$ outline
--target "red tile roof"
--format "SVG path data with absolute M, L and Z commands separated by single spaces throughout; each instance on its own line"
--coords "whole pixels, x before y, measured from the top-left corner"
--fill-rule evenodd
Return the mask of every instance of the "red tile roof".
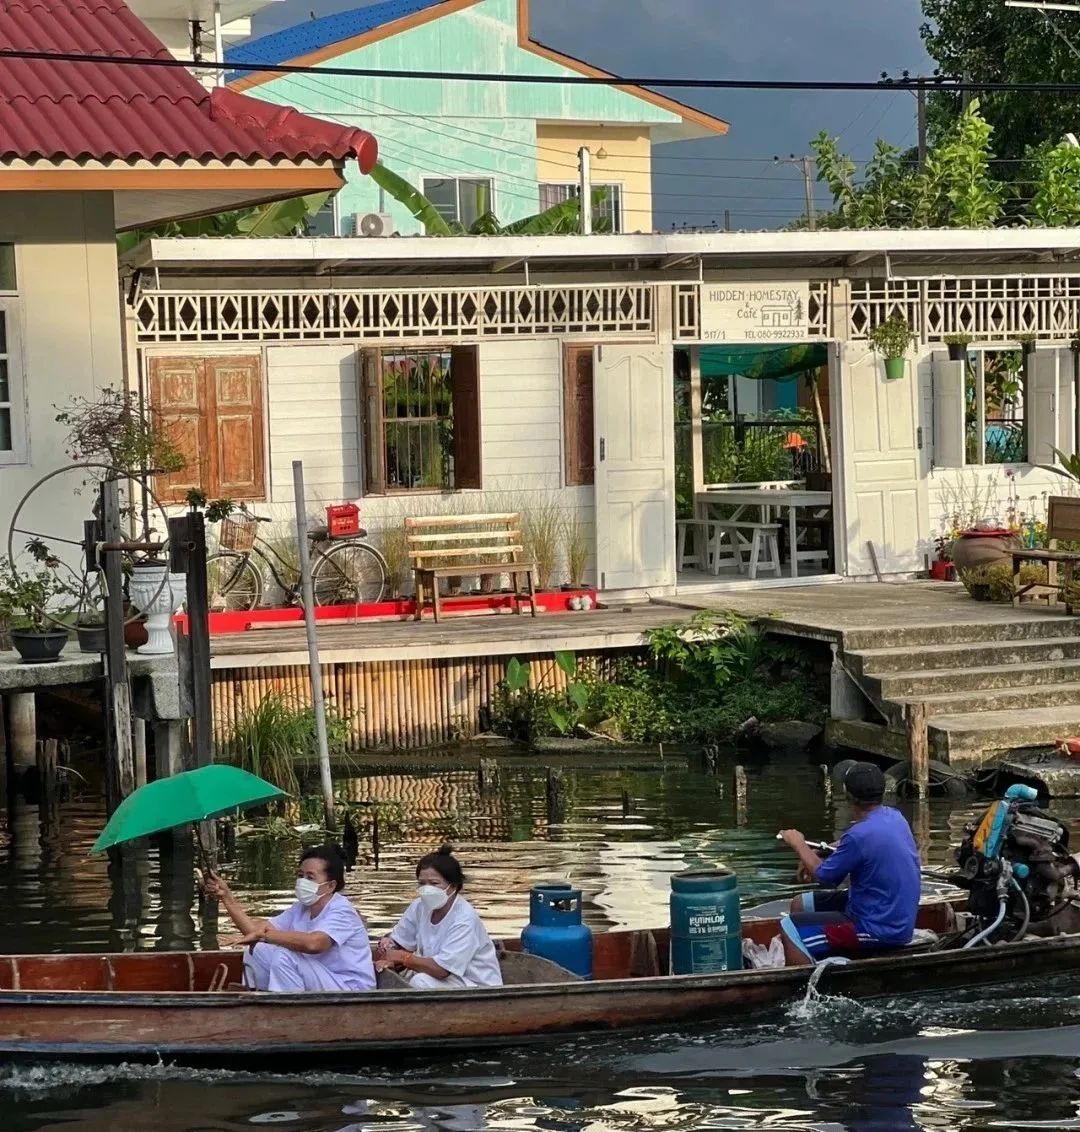
M 0 58 L 0 160 L 143 160 L 296 161 L 356 158 L 363 172 L 369 171 L 377 159 L 377 140 L 364 130 L 332 123 L 218 87 L 208 91 L 184 68 Z M 169 59 L 167 50 L 121 0 L 0 0 L 0 50 Z

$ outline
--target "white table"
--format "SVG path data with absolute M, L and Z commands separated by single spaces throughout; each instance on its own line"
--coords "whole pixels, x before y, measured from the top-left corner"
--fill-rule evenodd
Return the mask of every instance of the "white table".
M 820 552 L 799 552 L 797 548 L 796 525 L 797 510 L 821 511 L 832 507 L 832 493 L 828 491 L 814 491 L 802 489 L 725 488 L 695 493 L 695 510 L 697 518 L 714 519 L 713 509 L 718 506 L 735 507 L 734 513 L 727 518 L 736 522 L 748 507 L 762 507 L 764 521 L 768 521 L 770 510 L 787 511 L 790 552 L 790 577 L 798 578 L 798 560 L 807 560 L 820 557 Z

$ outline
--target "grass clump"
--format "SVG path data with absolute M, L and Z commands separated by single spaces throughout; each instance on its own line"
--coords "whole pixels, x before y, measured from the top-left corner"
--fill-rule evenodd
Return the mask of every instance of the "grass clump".
M 314 706 L 300 704 L 279 693 L 271 693 L 239 717 L 227 738 L 220 746 L 219 753 L 223 758 L 296 796 L 301 791 L 296 767 L 317 760 L 317 744 Z M 342 755 L 351 734 L 350 721 L 327 704 L 326 713 L 328 745 L 331 756 Z

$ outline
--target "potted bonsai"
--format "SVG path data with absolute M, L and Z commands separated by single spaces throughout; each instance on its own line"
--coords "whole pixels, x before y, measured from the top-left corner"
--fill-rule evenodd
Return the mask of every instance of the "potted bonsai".
M 887 380 L 897 380 L 905 375 L 905 354 L 915 340 L 915 335 L 905 318 L 893 313 L 887 320 L 871 328 L 868 335 L 872 348 L 883 356 Z
M 968 347 L 971 341 L 970 335 L 960 333 L 944 335 L 944 341 L 947 347 L 949 360 L 954 361 L 967 361 Z
M 57 600 L 72 593 L 70 587 L 58 576 L 56 559 L 37 560 L 32 568 L 16 571 L 9 559 L 1 559 L 0 564 L 0 617 L 6 617 L 11 623 L 11 642 L 25 663 L 42 663 L 56 661 L 68 640 L 68 631 L 59 624 L 57 617 L 66 610 L 57 607 Z

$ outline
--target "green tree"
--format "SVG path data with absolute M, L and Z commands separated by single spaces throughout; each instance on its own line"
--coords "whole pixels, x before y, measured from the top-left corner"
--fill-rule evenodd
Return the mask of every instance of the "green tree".
M 925 46 L 942 74 L 979 81 L 1014 82 L 1080 81 L 1080 61 L 1053 26 L 1061 15 L 1005 6 L 1004 0 L 921 0 L 926 21 L 920 29 Z M 1075 131 L 1080 120 L 1080 95 L 987 92 L 982 99 L 984 119 L 993 127 L 997 156 L 1011 164 L 1002 166 L 1009 180 L 1024 178 L 1023 163 L 1029 147 L 1048 141 L 1055 145 L 1067 131 Z M 963 96 L 943 91 L 931 95 L 929 113 L 932 138 L 939 138 L 957 121 L 963 110 Z M 1057 26 L 1075 41 L 1078 32 L 1073 21 Z

